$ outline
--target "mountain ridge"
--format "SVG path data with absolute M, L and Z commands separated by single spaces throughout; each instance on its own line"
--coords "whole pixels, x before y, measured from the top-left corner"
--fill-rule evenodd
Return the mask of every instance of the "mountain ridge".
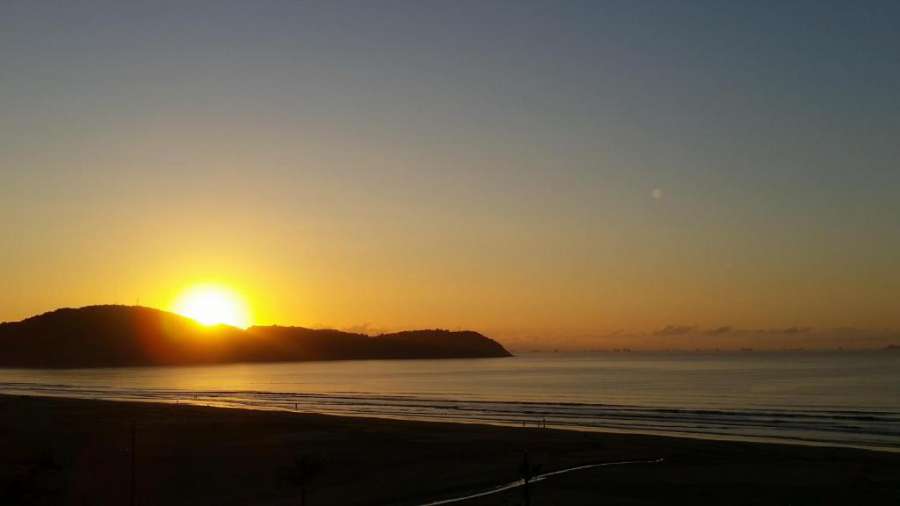
M 77 308 L 61 308 L 13 322 L 0 323 L 0 367 L 43 368 L 77 368 L 135 366 L 221 364 L 231 363 L 372 359 L 419 359 L 503 357 L 511 355 L 501 344 L 477 332 L 434 329 L 404 331 L 373 336 L 331 329 L 313 329 L 289 326 L 258 326 L 242 329 L 222 324 L 208 326 L 174 313 L 142 306 L 96 305 Z

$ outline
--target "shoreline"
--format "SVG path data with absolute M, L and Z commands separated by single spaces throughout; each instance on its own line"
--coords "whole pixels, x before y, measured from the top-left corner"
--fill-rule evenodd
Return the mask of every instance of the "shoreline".
M 463 496 L 518 479 L 517 470 L 525 451 L 544 473 L 603 462 L 665 459 L 660 465 L 588 469 L 543 480 L 533 486 L 534 504 L 594 504 L 600 500 L 609 502 L 689 504 L 748 501 L 805 504 L 871 502 L 896 503 L 900 496 L 900 454 L 859 449 L 726 441 L 642 435 L 355 417 L 147 402 L 129 402 L 0 395 L 0 503 L 9 504 L 126 504 L 131 427 L 135 427 L 138 504 L 297 504 L 297 486 L 284 478 L 298 455 L 315 455 L 324 462 L 321 474 L 310 479 L 309 503 L 315 505 L 415 505 Z M 511 504 L 519 498 L 515 489 L 458 503 L 464 505 Z M 53 499 L 36 503 L 38 496 Z
M 429 423 L 444 423 L 470 425 L 479 425 L 517 429 L 542 429 L 542 421 L 539 416 L 532 419 L 498 420 L 459 417 L 418 415 L 414 414 L 398 415 L 373 411 L 358 413 L 311 408 L 307 404 L 302 408 L 290 408 L 291 403 L 253 404 L 213 399 L 191 398 L 191 392 L 183 392 L 187 397 L 171 399 L 159 398 L 122 398 L 108 397 L 104 398 L 28 391 L 16 393 L 0 392 L 0 396 L 18 396 L 117 402 L 153 403 L 243 410 L 265 412 L 281 412 L 295 414 L 309 414 L 350 418 L 396 420 Z M 900 447 L 835 441 L 826 441 L 790 436 L 717 433 L 700 430 L 693 431 L 673 429 L 668 431 L 664 430 L 605 426 L 590 427 L 571 423 L 549 422 L 543 428 L 564 431 L 609 434 L 616 434 L 691 439 L 705 441 L 735 442 L 830 448 L 840 448 L 900 454 Z M 541 405 L 546 403 L 524 401 L 517 404 L 530 405 Z M 467 403 L 490 403 L 493 401 L 468 400 Z M 330 397 L 329 394 L 310 394 L 314 397 Z

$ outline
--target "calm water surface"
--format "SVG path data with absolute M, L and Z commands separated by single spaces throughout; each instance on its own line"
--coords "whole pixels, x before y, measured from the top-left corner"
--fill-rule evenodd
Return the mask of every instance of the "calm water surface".
M 843 445 L 900 451 L 900 351 L 872 352 L 692 353 L 536 353 L 497 359 L 347 361 L 186 367 L 55 370 L 0 369 L 0 392 L 120 400 L 146 400 L 351 415 L 534 426 L 541 424 L 578 430 L 603 430 L 718 438 Z

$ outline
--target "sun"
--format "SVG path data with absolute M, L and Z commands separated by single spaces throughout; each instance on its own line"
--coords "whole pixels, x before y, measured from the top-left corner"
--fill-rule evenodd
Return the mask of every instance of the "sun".
M 206 325 L 225 324 L 241 328 L 246 328 L 250 326 L 250 317 L 247 305 L 238 293 L 224 286 L 204 284 L 194 286 L 184 292 L 174 301 L 173 308 L 174 312 L 195 320 Z

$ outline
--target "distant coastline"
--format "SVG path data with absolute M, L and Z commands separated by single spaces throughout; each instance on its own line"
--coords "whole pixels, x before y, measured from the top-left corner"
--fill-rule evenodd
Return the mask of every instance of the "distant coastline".
M 104 305 L 60 309 L 15 322 L 0 323 L 0 367 L 35 368 L 75 368 L 139 366 L 220 364 L 230 363 L 368 359 L 429 359 L 507 357 L 512 355 L 499 343 L 475 331 L 415 330 L 371 336 L 328 329 L 310 329 L 301 327 L 259 326 L 242 329 L 225 325 L 206 326 L 177 314 L 141 306 Z

